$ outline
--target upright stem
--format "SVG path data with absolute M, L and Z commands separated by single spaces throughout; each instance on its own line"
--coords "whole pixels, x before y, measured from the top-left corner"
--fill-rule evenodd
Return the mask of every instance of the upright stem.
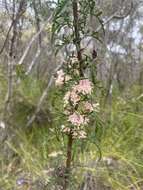
M 16 14 L 15 11 L 15 0 L 13 0 L 13 7 L 12 22 L 13 24 L 12 28 L 13 32 L 12 30 L 12 38 L 10 40 L 9 52 L 8 59 L 8 86 L 7 93 L 5 101 L 5 108 L 4 113 L 10 112 L 10 108 L 11 100 L 13 93 L 13 70 L 15 55 L 16 46 L 17 34 L 17 26 L 18 18 L 17 21 L 15 18 L 16 17 L 15 14 Z M 16 21 L 14 23 L 14 20 L 16 20 Z
M 8 112 L 10 112 L 10 108 L 11 100 L 13 93 L 13 69 L 15 62 L 16 50 L 18 33 L 17 30 L 17 25 L 19 21 L 19 20 L 25 11 L 26 6 L 26 2 L 25 0 L 21 0 L 19 4 L 19 7 L 17 13 L 16 12 L 16 2 L 17 1 L 13 0 L 13 9 L 12 22 L 10 28 L 11 28 L 9 32 L 11 32 L 12 29 L 12 37 L 10 41 L 10 44 L 8 58 L 8 88 L 6 97 L 5 102 L 4 114 Z
M 72 134 L 71 132 L 68 136 L 67 152 L 66 169 L 65 178 L 64 190 L 66 190 L 68 186 L 69 181 L 69 177 L 71 168 L 72 156 L 72 151 L 73 139 Z
M 79 22 L 78 5 L 78 0 L 73 0 L 72 4 L 73 8 L 73 22 L 74 32 L 74 36 L 73 43 L 75 44 L 76 48 L 77 56 L 79 63 L 79 68 L 80 76 L 83 77 L 82 60 L 81 46 L 80 43 L 81 42 L 80 35 L 79 30 L 80 32 L 79 26 Z M 69 177 L 71 168 L 72 156 L 72 150 L 73 140 L 72 131 L 68 136 L 67 152 L 66 169 L 66 174 L 65 179 L 64 190 L 66 190 L 68 187 L 69 181 Z
M 71 166 L 72 154 L 72 145 L 73 141 L 72 134 L 69 134 L 68 139 L 67 153 L 67 157 L 66 166 L 67 171 L 69 171 Z
M 73 14 L 74 20 L 73 18 L 74 33 L 75 38 L 73 42 L 75 44 L 77 53 L 77 57 L 79 61 L 80 65 L 79 64 L 80 70 L 80 74 L 82 78 L 83 74 L 82 63 L 82 58 L 81 47 L 80 42 L 81 42 L 79 30 L 79 21 L 78 6 L 78 0 L 73 0 Z
M 39 57 L 41 53 L 42 41 L 42 37 L 41 33 L 39 33 L 38 38 L 37 51 L 35 57 L 32 62 L 31 67 L 32 70 L 32 66 L 36 63 L 36 61 Z M 36 25 L 36 29 L 38 33 L 39 32 L 41 27 L 40 26 L 40 20 L 37 8 L 37 4 L 36 4 L 35 0 L 33 2 L 33 6 L 35 14 Z M 37 65 L 37 78 L 39 78 L 39 74 L 40 64 L 40 59 L 39 62 Z M 40 4 L 40 1 L 39 2 Z

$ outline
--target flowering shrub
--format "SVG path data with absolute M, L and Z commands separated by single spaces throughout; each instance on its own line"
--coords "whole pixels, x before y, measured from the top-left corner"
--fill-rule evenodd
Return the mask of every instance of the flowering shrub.
M 92 112 L 97 111 L 98 104 L 94 104 L 92 101 L 92 95 L 94 86 L 92 82 L 91 82 L 89 78 L 80 77 L 79 71 L 79 63 L 77 58 L 74 57 L 69 59 L 66 63 L 64 63 L 63 69 L 60 69 L 57 73 L 56 79 L 55 81 L 55 85 L 60 88 L 60 90 L 64 92 L 63 101 L 64 114 L 67 122 L 66 125 L 62 125 L 61 128 L 62 132 L 66 133 L 67 134 L 72 134 L 73 138 L 76 138 L 83 139 L 87 137 L 86 130 L 86 126 L 88 126 L 90 122 L 90 116 Z

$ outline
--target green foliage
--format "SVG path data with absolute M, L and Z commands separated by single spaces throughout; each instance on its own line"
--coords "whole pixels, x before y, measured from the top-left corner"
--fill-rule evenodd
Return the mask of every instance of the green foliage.
M 82 184 L 83 178 L 81 177 L 84 173 L 89 172 L 93 175 L 95 179 L 101 179 L 100 183 L 102 183 L 106 186 L 110 186 L 113 190 L 120 189 L 130 190 L 132 186 L 139 190 L 142 183 L 143 173 L 142 155 L 143 149 L 143 144 L 142 135 L 143 131 L 142 127 L 143 123 L 142 111 L 142 99 L 138 99 L 136 89 L 129 99 L 125 93 L 124 97 L 115 96 L 109 119 L 109 111 L 108 106 L 105 108 L 101 108 L 100 113 L 104 119 L 104 123 L 101 125 L 97 116 L 92 116 L 96 118 L 89 130 L 89 140 L 88 142 L 76 140 L 73 148 L 74 164 L 73 173 L 75 177 L 71 181 L 71 189 L 78 189 L 78 185 Z M 41 126 L 34 128 L 28 132 L 18 127 L 18 128 L 14 130 L 15 138 L 11 141 L 7 141 L 7 146 L 16 154 L 11 160 L 7 161 L 3 155 L 0 156 L 0 163 L 1 167 L 0 176 L 0 186 L 7 190 L 11 190 L 14 186 L 17 190 L 18 188 L 16 185 L 16 180 L 21 176 L 30 175 L 33 182 L 34 182 L 42 177 L 43 181 L 48 181 L 48 187 L 52 188 L 52 186 L 55 182 L 54 176 L 52 177 L 44 173 L 48 170 L 57 167 L 63 163 L 65 159 L 66 138 L 61 136 L 59 132 L 59 127 L 60 123 L 63 123 L 63 119 L 61 115 L 57 115 L 57 111 L 61 108 L 61 97 L 56 88 L 52 90 L 48 98 L 50 100 L 53 107 L 53 113 L 54 118 L 52 124 L 48 124 L 44 127 Z M 100 152 L 99 151 L 98 146 L 99 144 L 102 155 L 102 159 L 98 162 Z M 99 131 L 94 132 L 94 126 L 98 126 Z M 21 116 L 25 109 L 23 106 L 23 112 L 21 109 Z M 17 123 L 17 119 L 12 121 Z M 94 136 L 95 132 L 97 136 Z M 102 140 L 101 138 L 101 134 L 102 132 Z
M 56 53 L 57 54 L 59 50 L 63 49 L 62 48 L 75 43 L 75 38 L 74 23 L 72 15 L 73 13 L 72 2 L 74 1 L 64 0 L 59 0 L 57 8 L 55 10 L 54 19 L 53 17 L 52 36 L 52 40 L 55 41 L 56 49 L 55 51 Z M 91 17 L 96 19 L 103 30 L 104 31 L 103 23 L 102 20 L 101 16 L 102 12 L 97 6 L 94 0 L 80 0 L 79 3 L 79 7 L 80 7 L 78 11 L 79 18 L 78 27 L 79 32 L 81 36 L 80 37 L 80 41 L 83 40 L 85 40 L 86 37 L 91 37 L 101 42 L 100 36 L 98 32 L 96 31 L 91 31 L 89 24 L 89 20 Z M 67 32 L 62 33 L 65 29 Z
M 67 137 L 62 135 L 60 126 L 66 122 L 63 113 L 63 92 L 58 89 L 53 87 L 42 107 L 36 116 L 35 120 L 29 128 L 25 128 L 28 121 L 35 111 L 39 100 L 45 87 L 44 83 L 33 76 L 26 76 L 23 66 L 16 66 L 16 81 L 14 87 L 14 93 L 12 99 L 11 115 L 8 119 L 10 126 L 10 132 L 4 143 L 0 144 L 2 154 L 0 156 L 0 189 L 5 190 L 19 189 L 24 190 L 24 186 L 18 186 L 17 181 L 20 178 L 25 178 L 30 181 L 32 190 L 41 189 L 39 190 L 54 189 L 59 182 L 59 178 L 55 175 L 56 169 L 65 165 L 66 153 Z M 121 96 L 117 89 L 113 89 L 112 105 L 101 106 L 99 113 L 93 113 L 91 116 L 91 122 L 89 128 L 87 128 L 88 134 L 87 140 L 74 140 L 73 153 L 72 177 L 70 179 L 70 185 L 69 189 L 74 190 L 78 190 L 82 183 L 86 183 L 86 179 L 83 176 L 87 174 L 91 175 L 95 181 L 99 179 L 100 184 L 115 190 L 129 190 L 134 188 L 138 190 L 142 189 L 143 183 L 143 140 L 142 136 L 143 130 L 143 118 L 142 114 L 143 110 L 143 94 L 141 94 L 141 87 L 135 85 L 129 89 Z M 53 17 L 52 37 L 58 48 L 64 47 L 75 42 L 75 37 L 74 33 L 71 0 L 58 0 L 58 6 Z M 80 9 L 79 12 L 79 25 L 80 41 L 83 40 L 88 36 L 95 38 L 96 40 L 100 40 L 100 34 L 95 31 L 90 31 L 88 23 L 90 17 L 96 19 L 103 28 L 101 16 L 102 11 L 97 7 L 94 0 L 79 0 Z M 99 84 L 96 80 L 96 67 L 90 55 L 83 55 L 83 65 L 86 69 L 90 69 L 92 81 L 97 88 Z M 0 110 L 3 110 L 4 98 L 7 91 L 6 77 L 0 68 Z M 99 97 L 99 92 L 95 89 L 93 98 L 102 102 L 105 96 Z M 43 9 L 39 11 L 40 16 L 47 17 L 42 11 L 47 5 L 43 5 Z M 67 27 L 71 32 L 62 34 L 62 31 Z M 0 128 L 1 135 L 7 132 L 7 129 Z M 41 179 L 46 185 L 39 187 L 39 182 L 41 185 Z M 11 150 L 11 156 L 8 155 Z

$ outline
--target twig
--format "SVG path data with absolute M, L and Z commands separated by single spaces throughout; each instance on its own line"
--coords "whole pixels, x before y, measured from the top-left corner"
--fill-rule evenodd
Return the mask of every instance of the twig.
M 36 61 L 40 55 L 41 53 L 41 49 L 39 47 L 35 55 L 35 56 L 32 61 L 27 70 L 25 74 L 27 75 L 30 74 L 31 71 L 36 62 Z
M 7 43 L 9 35 L 13 27 L 17 22 L 18 19 L 19 21 L 19 19 L 23 14 L 25 11 L 25 9 L 23 9 L 23 6 L 25 2 L 25 0 L 22 0 L 20 3 L 17 15 L 16 15 L 15 19 L 13 19 L 6 35 L 6 37 L 2 47 L 0 51 L 0 54 L 2 54 L 5 47 Z

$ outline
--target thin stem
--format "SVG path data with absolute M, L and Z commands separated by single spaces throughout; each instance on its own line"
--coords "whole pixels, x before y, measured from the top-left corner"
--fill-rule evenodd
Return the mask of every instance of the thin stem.
M 69 177 L 71 168 L 72 156 L 72 152 L 73 138 L 72 134 L 71 132 L 68 136 L 67 152 L 66 169 L 65 178 L 64 190 L 66 190 L 68 186 L 69 182 Z
M 67 153 L 67 157 L 66 166 L 67 170 L 70 170 L 72 157 L 72 145 L 73 141 L 72 134 L 69 134 L 68 139 Z
M 80 42 L 81 42 L 79 30 L 79 21 L 78 6 L 78 2 L 77 0 L 73 0 L 73 18 L 74 16 L 73 23 L 74 29 L 75 39 L 73 41 L 74 45 L 75 43 L 77 53 L 77 57 L 79 61 L 80 65 L 79 64 L 80 68 L 80 74 L 82 78 L 83 74 L 82 63 L 82 58 L 81 47 Z
M 81 46 L 80 43 L 81 42 L 79 30 L 80 30 L 79 27 L 79 23 L 78 6 L 78 0 L 73 0 L 72 7 L 73 5 L 73 22 L 74 32 L 74 36 L 73 43 L 74 43 L 76 47 L 77 57 L 79 61 L 79 68 L 80 76 L 83 77 L 82 60 Z M 71 170 L 72 154 L 73 137 L 72 132 L 68 135 L 67 153 L 66 168 L 65 179 L 64 190 L 66 190 L 68 188 L 70 172 Z

